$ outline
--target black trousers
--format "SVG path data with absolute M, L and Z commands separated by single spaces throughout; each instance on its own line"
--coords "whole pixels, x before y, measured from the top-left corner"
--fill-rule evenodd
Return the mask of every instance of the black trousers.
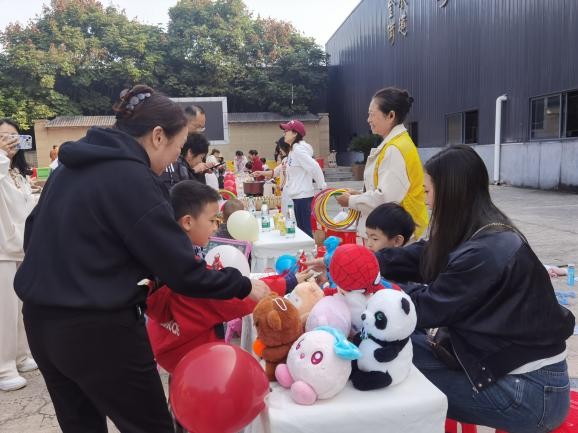
M 312 237 L 311 216 L 311 206 L 313 197 L 307 197 L 309 198 L 293 199 L 296 222 L 298 227 L 309 236 Z
M 106 417 L 110 418 L 122 433 L 173 433 L 173 427 L 163 389 L 146 332 L 144 318 L 135 308 L 115 312 L 74 310 L 41 307 L 24 304 L 23 312 L 26 331 L 31 351 L 43 376 L 54 405 L 59 424 L 64 433 L 107 433 Z

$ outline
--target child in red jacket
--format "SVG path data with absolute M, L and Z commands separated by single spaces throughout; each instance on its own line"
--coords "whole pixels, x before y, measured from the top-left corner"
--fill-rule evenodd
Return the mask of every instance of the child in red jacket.
M 223 339 L 222 328 L 223 323 L 252 313 L 256 303 L 248 298 L 220 300 L 192 298 L 174 293 L 166 285 L 156 289 L 152 289 L 147 301 L 147 329 L 154 354 L 158 364 L 171 374 L 181 358 L 191 350 L 202 344 Z M 218 226 L 219 194 L 213 188 L 195 181 L 183 181 L 174 186 L 171 191 L 171 203 L 178 223 L 188 236 L 194 246 L 205 247 Z M 310 270 L 296 275 L 273 277 L 266 281 L 270 288 L 282 295 L 291 291 L 297 283 L 309 277 Z

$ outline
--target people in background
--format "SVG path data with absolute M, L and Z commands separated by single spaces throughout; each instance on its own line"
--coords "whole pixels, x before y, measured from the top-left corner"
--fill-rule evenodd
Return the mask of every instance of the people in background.
M 236 199 L 229 199 L 223 204 L 222 211 L 222 221 L 217 230 L 214 236 L 222 238 L 231 239 L 233 238 L 228 231 L 227 226 L 227 222 L 231 214 L 239 210 L 244 210 L 244 205 L 240 200 Z
M 53 145 L 51 149 L 49 155 L 51 163 L 52 162 L 56 160 L 58 156 L 59 145 Z
M 206 128 L 206 117 L 204 109 L 200 106 L 196 105 L 191 105 L 184 108 L 184 113 L 187 119 L 187 126 L 189 134 L 194 133 L 199 134 L 205 132 Z
M 220 189 L 219 188 L 218 174 L 213 169 L 205 171 L 205 183 L 210 186 L 216 190 Z M 221 154 L 219 150 L 214 148 L 206 158 L 206 163 L 207 167 L 213 167 L 217 166 L 220 162 L 220 156 Z
M 263 170 L 264 171 L 268 171 L 269 169 L 269 167 L 266 161 L 267 161 L 266 158 L 262 157 L 260 159 L 262 164 Z
M 289 122 L 280 124 L 280 128 L 284 130 L 284 141 L 290 146 L 290 151 L 287 158 L 286 181 L 284 188 L 287 198 L 293 200 L 297 226 L 309 236 L 312 236 L 311 221 L 311 205 L 315 190 L 313 183 L 315 181 L 317 188 L 324 189 L 326 185 L 323 173 L 318 163 L 313 157 L 313 147 L 304 140 L 306 133 L 303 123 L 298 120 L 292 120 Z
M 208 152 L 209 143 L 204 135 L 197 133 L 193 133 L 188 135 L 187 139 L 180 152 L 180 154 L 176 161 L 167 166 L 161 175 L 161 179 L 166 186 L 170 188 L 181 181 L 186 180 L 195 180 L 204 184 L 206 183 L 205 173 L 213 166 L 211 164 L 203 162 Z
M 145 432 L 174 433 L 162 385 L 145 328 L 144 309 L 148 288 L 137 285 L 144 278 L 157 277 L 174 291 L 186 296 L 219 299 L 252 297 L 256 301 L 270 292 L 262 281 L 254 281 L 242 276 L 237 269 L 209 270 L 204 262 L 196 258 L 189 239 L 175 220 L 166 189 L 159 177 L 167 165 L 177 158 L 187 139 L 187 121 L 179 105 L 148 86 L 138 85 L 122 92 L 114 107 L 116 122 L 114 128 L 91 128 L 84 139 L 63 144 L 59 152 L 60 167 L 51 174 L 39 202 L 27 220 L 25 234 L 25 257 L 16 274 L 14 288 L 23 302 L 24 321 L 31 350 L 46 382 L 61 429 L 65 432 L 105 432 L 107 416 L 123 432 Z
M 419 239 L 424 233 L 428 224 L 428 216 L 424 197 L 422 164 L 418 152 L 403 123 L 414 101 L 407 91 L 392 87 L 379 90 L 372 98 L 369 106 L 368 121 L 372 132 L 383 137 L 382 143 L 376 148 L 372 149 L 367 160 L 364 172 L 364 191 L 350 190 L 337 198 L 339 205 L 361 211 L 357 229 L 358 234 L 362 239 L 367 239 L 365 222 L 369 213 L 379 205 L 388 202 L 397 202 L 409 212 L 416 224 L 415 239 Z
M 30 353 L 23 324 L 21 309 L 22 305 L 14 290 L 13 282 L 17 269 L 24 257 L 23 243 L 25 222 L 36 203 L 27 177 L 30 173 L 23 151 L 18 149 L 19 137 L 19 125 L 10 119 L 0 119 L 0 391 L 12 391 L 26 386 L 27 380 L 19 374 L 38 368 Z
M 273 177 L 277 179 L 276 183 L 281 193 L 281 208 L 284 215 L 287 211 L 288 205 L 291 201 L 287 196 L 284 190 L 286 179 L 287 157 L 291 147 L 285 142 L 282 136 L 276 143 L 276 148 L 278 149 L 277 156 L 277 165 L 274 169 L 270 169 L 254 173 L 256 175 L 263 176 L 266 180 Z
M 248 161 L 247 158 L 241 150 L 237 150 L 235 154 L 234 166 L 235 168 L 235 174 L 242 173 L 246 171 L 246 165 Z
M 259 172 L 263 171 L 263 164 L 258 154 L 257 150 L 251 149 L 253 150 L 249 150 L 249 155 L 251 166 L 251 172 Z M 261 176 L 255 176 L 255 180 L 262 180 L 265 179 Z

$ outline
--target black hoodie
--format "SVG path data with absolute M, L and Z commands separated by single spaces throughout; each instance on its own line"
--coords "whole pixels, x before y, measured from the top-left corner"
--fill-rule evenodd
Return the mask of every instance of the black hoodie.
M 33 305 L 107 310 L 127 308 L 144 301 L 147 290 L 136 286 L 142 278 L 158 277 L 176 292 L 193 297 L 222 299 L 247 297 L 251 289 L 250 279 L 242 276 L 237 269 L 226 268 L 221 271 L 206 270 L 205 262 L 195 259 L 190 241 L 175 221 L 167 190 L 158 177 L 150 168 L 150 160 L 141 145 L 132 137 L 116 129 L 91 128 L 83 139 L 62 145 L 59 152 L 59 167 L 51 174 L 38 204 L 27 220 L 25 231 L 25 258 L 16 275 L 14 286 L 19 297 L 25 302 Z

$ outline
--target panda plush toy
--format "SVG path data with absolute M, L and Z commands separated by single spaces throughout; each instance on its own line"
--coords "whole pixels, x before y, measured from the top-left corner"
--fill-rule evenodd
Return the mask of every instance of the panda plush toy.
M 362 315 L 363 330 L 355 336 L 354 343 L 359 346 L 361 358 L 353 362 L 351 380 L 354 387 L 359 390 L 371 390 L 381 388 L 400 383 L 408 376 L 412 363 L 413 351 L 410 336 L 415 329 L 417 320 L 415 307 L 408 295 L 401 291 L 384 289 L 377 292 L 369 298 L 366 308 Z

